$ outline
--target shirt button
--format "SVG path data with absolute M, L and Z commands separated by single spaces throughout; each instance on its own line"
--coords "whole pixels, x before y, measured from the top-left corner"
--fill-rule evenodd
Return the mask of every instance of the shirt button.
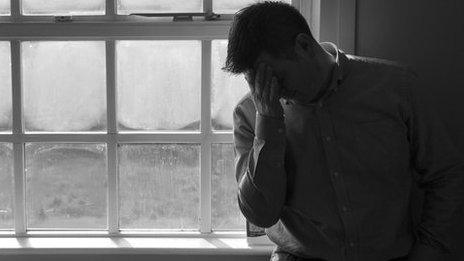
M 354 242 L 350 241 L 352 242 L 349 242 L 349 246 L 352 247 L 356 246 L 355 245 Z
M 332 137 L 330 136 L 326 136 L 325 139 L 328 143 L 329 142 L 332 140 Z
M 343 212 L 347 212 L 348 211 L 348 207 L 344 206 L 342 206 L 342 210 Z
M 281 128 L 279 128 L 278 131 L 278 133 L 283 133 L 283 129 Z

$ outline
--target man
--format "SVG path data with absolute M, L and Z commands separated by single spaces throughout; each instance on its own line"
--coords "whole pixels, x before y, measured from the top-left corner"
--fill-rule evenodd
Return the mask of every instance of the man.
M 385 60 L 346 55 L 332 43 L 316 43 L 306 22 L 296 9 L 284 3 L 266 2 L 254 4 L 237 12 L 230 33 L 225 70 L 235 74 L 243 73 L 249 84 L 250 91 L 236 106 L 233 112 L 236 174 L 239 189 L 238 200 L 241 211 L 251 223 L 266 228 L 266 233 L 277 246 L 270 260 L 290 260 L 371 261 L 404 260 L 415 261 L 440 260 L 450 249 L 449 232 L 461 207 L 464 184 L 464 160 L 454 147 L 437 117 L 423 102 L 419 95 L 416 76 L 409 69 Z M 410 207 L 412 192 L 416 182 L 425 192 L 423 210 L 418 224 L 414 224 Z

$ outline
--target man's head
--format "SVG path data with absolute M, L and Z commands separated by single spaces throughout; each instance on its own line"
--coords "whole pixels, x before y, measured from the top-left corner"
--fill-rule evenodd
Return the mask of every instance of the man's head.
M 322 71 L 320 57 L 321 48 L 312 35 L 309 27 L 305 19 L 296 8 L 286 3 L 266 1 L 254 4 L 242 9 L 236 13 L 229 35 L 229 39 L 225 70 L 234 74 L 250 75 L 260 62 L 265 62 L 272 67 L 282 87 L 288 90 L 295 90 L 301 93 L 305 92 L 305 96 L 309 97 L 318 91 L 310 86 L 320 85 Z

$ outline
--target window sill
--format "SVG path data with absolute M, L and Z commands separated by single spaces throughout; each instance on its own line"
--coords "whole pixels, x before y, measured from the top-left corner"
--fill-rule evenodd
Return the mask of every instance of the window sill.
M 68 236 L 64 237 L 54 236 L 35 236 L 31 237 L 0 237 L 0 255 L 9 254 L 149 254 L 172 255 L 178 254 L 217 255 L 269 255 L 275 246 L 266 236 L 256 238 L 220 236 L 186 237 L 171 237 L 167 236 L 157 237 L 136 237 L 132 236 L 104 237 L 93 236 L 89 237 L 81 236 Z

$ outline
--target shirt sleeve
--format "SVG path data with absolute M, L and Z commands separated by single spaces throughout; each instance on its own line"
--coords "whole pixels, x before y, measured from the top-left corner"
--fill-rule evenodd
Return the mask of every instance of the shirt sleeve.
M 418 90 L 418 77 L 412 72 L 406 89 L 409 111 L 407 115 L 408 137 L 410 143 L 412 163 L 417 173 L 417 181 L 420 188 L 424 190 L 425 195 L 421 218 L 417 230 L 418 241 L 422 248 L 430 247 L 443 253 L 449 253 L 453 247 L 450 238 L 451 229 L 455 228 L 459 221 L 457 217 L 462 208 L 464 187 L 464 158 L 450 138 L 443 123 L 434 110 L 425 104 L 426 95 Z
M 233 114 L 234 126 L 234 141 L 235 163 L 236 178 L 238 183 L 238 203 L 241 210 L 247 220 L 257 226 L 268 228 L 279 220 L 281 211 L 285 200 L 286 188 L 286 173 L 284 167 L 284 158 L 286 143 L 284 117 L 279 118 L 269 117 L 257 114 L 255 122 L 256 134 L 252 127 L 246 119 L 243 106 L 238 105 L 234 110 Z

